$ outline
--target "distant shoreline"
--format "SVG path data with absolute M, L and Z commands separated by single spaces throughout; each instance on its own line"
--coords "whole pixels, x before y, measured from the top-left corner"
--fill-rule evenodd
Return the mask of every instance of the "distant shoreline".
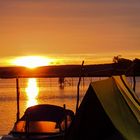
M 18 78 L 16 77 L 22 78 L 26 78 L 33 77 L 37 78 L 42 77 L 47 78 L 59 77 L 80 77 L 78 76 L 87 77 L 109 77 L 113 75 L 120 75 L 124 74 L 127 76 L 131 76 L 135 75 L 136 76 L 140 76 L 140 60 L 138 60 L 132 68 L 131 63 L 128 64 L 123 62 L 121 63 L 100 64 L 90 65 L 84 65 L 82 69 L 81 65 L 55 65 L 38 67 L 33 69 L 31 69 L 24 67 L 0 67 L 0 78 Z

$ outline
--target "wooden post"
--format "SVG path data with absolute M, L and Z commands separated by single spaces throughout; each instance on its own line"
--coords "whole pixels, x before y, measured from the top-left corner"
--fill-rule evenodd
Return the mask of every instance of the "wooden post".
M 79 102 L 80 94 L 79 96 L 80 92 L 79 94 L 79 88 L 81 80 L 82 72 L 83 74 L 83 69 L 84 61 L 82 61 L 81 69 L 79 77 L 79 79 L 77 87 L 77 96 L 76 109 L 76 113 L 77 111 L 79 106 Z
M 20 108 L 19 105 L 20 107 L 19 102 L 20 95 L 19 88 L 19 80 L 20 79 L 16 78 L 16 85 L 17 99 L 17 122 L 20 118 Z
M 67 114 L 66 109 L 66 105 L 64 103 L 63 108 L 64 106 L 65 116 L 65 123 L 64 121 L 65 125 L 65 131 L 64 131 L 66 135 L 68 125 L 67 124 Z

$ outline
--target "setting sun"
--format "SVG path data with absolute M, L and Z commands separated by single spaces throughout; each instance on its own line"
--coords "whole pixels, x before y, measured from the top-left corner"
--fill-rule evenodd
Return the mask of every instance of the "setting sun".
M 50 64 L 51 64 L 52 60 L 52 59 L 44 57 L 38 56 L 25 56 L 23 57 L 19 57 L 15 59 L 14 59 L 12 63 L 17 66 L 24 66 L 30 68 L 35 68 L 41 66 L 46 66 Z

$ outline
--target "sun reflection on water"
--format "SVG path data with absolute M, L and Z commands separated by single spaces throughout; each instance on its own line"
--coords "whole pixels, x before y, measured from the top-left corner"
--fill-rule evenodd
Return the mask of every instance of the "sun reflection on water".
M 27 107 L 34 106 L 32 105 L 37 105 L 38 104 L 37 97 L 39 93 L 39 88 L 37 84 L 37 79 L 35 78 L 29 78 L 28 80 L 28 84 L 26 89 L 25 89 L 28 99 L 27 103 Z

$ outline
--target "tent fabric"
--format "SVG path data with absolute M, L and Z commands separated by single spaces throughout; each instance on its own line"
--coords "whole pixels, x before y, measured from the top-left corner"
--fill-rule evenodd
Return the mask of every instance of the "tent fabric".
M 128 82 L 127 83 L 126 76 L 124 75 L 120 75 L 122 76 L 114 76 L 116 77 L 120 77 L 127 88 L 133 97 L 139 105 L 140 107 L 140 99 L 139 98 L 132 88 Z
M 123 90 L 121 89 L 125 89 L 123 84 L 119 80 L 115 80 L 115 77 L 111 77 L 107 79 L 94 82 L 91 83 L 81 103 L 73 121 L 66 134 L 65 140 L 70 140 L 102 140 L 140 140 L 140 124 L 137 118 L 132 110 L 135 109 L 138 113 L 138 109 L 132 101 L 131 103 L 132 109 L 126 100 L 123 95 L 125 93 L 125 97 L 130 100 L 127 96 L 128 96 L 125 92 L 129 92 L 127 90 Z M 118 83 L 120 83 L 120 87 Z M 131 98 L 133 98 L 132 95 Z M 118 78 L 117 76 L 116 79 Z
M 133 103 L 137 108 L 140 112 L 140 100 L 136 93 L 135 93 L 130 85 L 127 81 L 125 76 L 123 75 L 121 76 L 113 76 L 113 80 L 114 79 L 116 83 L 120 90 L 121 88 L 124 92 L 125 95 L 126 93 L 128 97 Z
M 130 86 L 126 81 L 126 77 L 124 76 L 116 76 L 112 78 L 115 80 L 115 81 L 117 85 L 120 90 L 122 95 L 126 101 L 131 110 L 134 114 L 140 124 L 140 104 L 138 96 L 136 95 Z

